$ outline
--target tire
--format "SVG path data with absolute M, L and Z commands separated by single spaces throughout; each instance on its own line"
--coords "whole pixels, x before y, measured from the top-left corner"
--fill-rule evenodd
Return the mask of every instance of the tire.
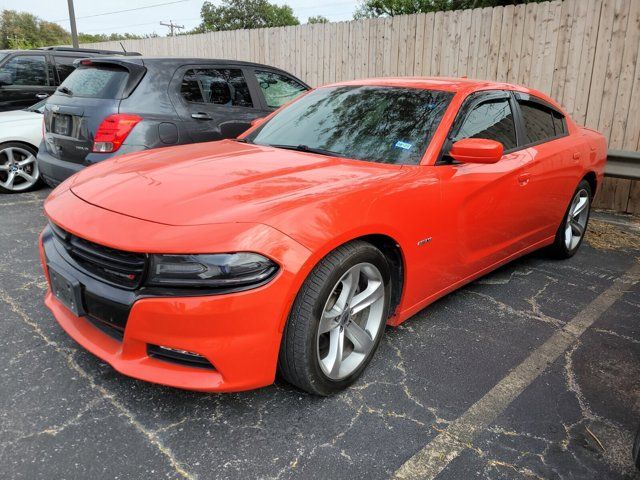
M 37 149 L 27 144 L 12 142 L 0 144 L 0 193 L 20 193 L 30 191 L 40 187 L 41 183 L 38 165 L 36 159 L 37 153 Z
M 312 394 L 326 396 L 344 389 L 357 380 L 372 358 L 382 338 L 389 312 L 391 287 L 389 265 L 384 255 L 372 245 L 363 241 L 353 241 L 332 251 L 317 264 L 305 280 L 294 302 L 283 334 L 278 363 L 278 371 L 281 377 L 290 383 Z
M 566 259 L 572 257 L 578 250 L 583 240 L 587 227 L 590 214 L 592 195 L 591 185 L 585 180 L 582 179 L 573 195 L 565 213 L 563 220 L 556 233 L 554 242 L 549 249 L 549 253 L 554 257 L 560 259 Z M 582 201 L 586 202 L 583 207 L 580 206 Z

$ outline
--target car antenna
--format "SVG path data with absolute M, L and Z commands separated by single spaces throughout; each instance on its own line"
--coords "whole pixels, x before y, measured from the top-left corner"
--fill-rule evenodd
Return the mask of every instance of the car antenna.
M 120 42 L 119 42 L 122 49 L 126 56 L 127 52 L 128 53 L 125 48 L 121 40 Z

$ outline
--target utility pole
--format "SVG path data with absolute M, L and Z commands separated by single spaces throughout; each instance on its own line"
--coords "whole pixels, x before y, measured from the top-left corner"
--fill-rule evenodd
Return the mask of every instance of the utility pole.
M 184 29 L 184 25 L 180 25 L 174 24 L 172 20 L 170 20 L 169 23 L 161 22 L 160 21 L 160 25 L 169 27 L 170 29 L 170 36 L 175 36 L 174 30 Z
M 76 21 L 74 7 L 73 0 L 67 0 L 68 2 L 69 17 L 70 23 L 71 32 L 72 40 L 72 44 L 74 48 L 79 48 L 79 45 L 76 25 Z

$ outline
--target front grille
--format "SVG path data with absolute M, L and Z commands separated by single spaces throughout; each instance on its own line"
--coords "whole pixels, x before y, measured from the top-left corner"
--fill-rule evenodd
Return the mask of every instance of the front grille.
M 51 223 L 51 227 L 56 239 L 63 247 L 71 258 L 81 267 L 91 274 L 114 285 L 130 289 L 134 289 L 140 286 L 146 269 L 147 258 L 144 254 L 122 251 L 99 245 L 76 236 Z

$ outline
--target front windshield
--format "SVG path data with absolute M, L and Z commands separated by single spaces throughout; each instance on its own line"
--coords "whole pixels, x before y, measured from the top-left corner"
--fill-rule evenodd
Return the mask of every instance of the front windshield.
M 418 164 L 422 157 L 453 95 L 451 92 L 410 88 L 371 86 L 337 86 L 317 89 L 285 108 L 258 129 L 247 136 L 246 140 L 257 144 L 286 147 L 297 147 L 301 150 L 317 151 L 361 160 L 394 164 Z

